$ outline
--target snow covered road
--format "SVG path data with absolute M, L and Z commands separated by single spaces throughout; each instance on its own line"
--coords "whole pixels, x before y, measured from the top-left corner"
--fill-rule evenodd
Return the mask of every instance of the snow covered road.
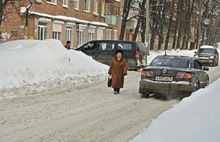
M 125 88 L 122 90 L 120 95 L 114 95 L 112 89 L 106 87 L 106 81 L 97 82 L 84 87 L 74 87 L 70 84 L 60 89 L 49 90 L 49 92 L 26 96 L 13 99 L 7 99 L 0 102 L 0 142 L 37 142 L 39 141 L 44 142 L 59 142 L 57 141 L 68 142 L 125 142 L 130 140 L 141 130 L 148 125 L 151 120 L 157 118 L 161 113 L 170 108 L 175 104 L 180 102 L 178 100 L 164 101 L 153 98 L 149 99 L 141 99 L 138 93 L 138 82 L 140 78 L 140 72 L 129 72 L 129 73 L 125 80 Z M 216 67 L 211 67 L 209 72 L 210 78 L 210 83 L 216 80 L 220 75 L 218 72 L 220 70 L 220 66 Z

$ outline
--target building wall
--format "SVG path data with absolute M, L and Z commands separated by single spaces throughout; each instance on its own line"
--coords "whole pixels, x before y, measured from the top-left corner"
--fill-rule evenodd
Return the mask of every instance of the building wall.
M 102 10 L 102 2 L 105 2 L 105 0 L 98 0 L 97 11 L 98 15 L 93 13 L 94 9 L 93 10 L 94 4 L 94 0 L 90 0 L 90 12 L 87 12 L 83 10 L 83 5 L 84 5 L 82 0 L 79 0 L 79 9 L 74 9 L 74 1 L 70 0 L 68 0 L 68 8 L 62 6 L 62 0 L 57 0 L 57 4 L 51 4 L 46 1 L 47 0 L 42 0 L 42 3 L 38 3 L 34 2 L 33 3 L 29 10 L 31 12 L 35 12 L 35 14 L 31 13 L 28 16 L 28 30 L 26 30 L 25 26 L 26 20 L 26 16 L 25 14 L 21 15 L 20 12 L 20 7 L 22 6 L 26 6 L 30 3 L 26 0 L 22 0 L 21 2 L 16 5 L 18 11 L 9 4 L 7 5 L 7 9 L 11 9 L 8 17 L 4 24 L 4 22 L 3 22 L 0 28 L 1 33 L 7 32 L 11 37 L 5 40 L 12 40 L 23 39 L 27 32 L 28 34 L 29 39 L 30 37 L 34 37 L 34 39 L 39 39 L 38 34 L 38 25 L 40 21 L 39 19 L 45 19 L 50 21 L 48 22 L 47 23 L 47 34 L 48 32 L 47 38 L 53 38 L 53 29 L 54 21 L 59 21 L 63 22 L 62 27 L 62 36 L 61 41 L 64 45 L 66 41 L 66 28 L 68 20 L 51 18 L 51 16 L 55 16 L 59 15 L 74 18 L 76 18 L 81 21 L 82 24 L 86 24 L 85 31 L 85 41 L 83 42 L 87 42 L 89 39 L 88 35 L 89 27 L 90 22 L 98 22 L 102 23 L 105 21 L 103 16 L 100 16 Z M 80 23 L 76 22 L 72 22 L 73 32 L 72 46 L 77 47 L 79 42 L 78 41 L 78 37 L 79 33 L 77 28 Z M 104 26 L 97 24 L 99 25 L 95 25 L 94 34 L 94 39 L 97 39 L 99 37 L 98 32 L 98 28 Z M 106 34 L 105 30 L 103 30 L 103 37 L 105 40 L 105 34 Z M 12 36 L 12 31 L 14 31 L 13 33 L 17 33 L 16 36 Z M 83 21 L 88 21 L 84 23 L 83 22 Z M 0 40 L 1 41 L 4 39 Z

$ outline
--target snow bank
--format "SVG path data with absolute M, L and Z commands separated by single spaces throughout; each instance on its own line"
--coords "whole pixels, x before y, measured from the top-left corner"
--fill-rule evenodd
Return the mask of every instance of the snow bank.
M 220 136 L 219 134 L 220 130 L 220 111 L 218 110 L 220 107 L 220 102 L 219 104 L 220 96 L 219 90 L 220 82 L 220 79 L 219 79 L 204 89 L 199 90 L 189 97 L 182 100 L 182 102 L 176 105 L 171 109 L 165 112 L 152 122 L 148 128 L 146 129 L 134 139 L 130 142 L 220 142 Z
M 6 98 L 17 97 L 21 94 L 31 94 L 49 90 L 54 88 L 58 88 L 68 86 L 79 86 L 84 84 L 93 83 L 99 80 L 105 79 L 106 77 L 108 66 L 102 64 L 97 62 L 90 57 L 81 52 L 73 50 L 66 50 L 63 46 L 60 41 L 56 40 L 49 39 L 44 41 L 32 40 L 23 40 L 7 42 L 0 44 L 0 61 L 1 59 L 0 68 L 0 100 Z

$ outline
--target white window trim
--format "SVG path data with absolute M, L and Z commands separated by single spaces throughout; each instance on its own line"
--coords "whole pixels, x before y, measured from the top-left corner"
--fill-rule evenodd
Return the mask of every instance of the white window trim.
M 74 10 L 79 10 L 79 0 L 72 0 L 77 2 L 77 3 L 76 7 L 74 4 Z
M 90 13 L 90 6 L 91 8 L 90 4 L 91 2 L 92 1 L 88 0 L 88 9 L 84 9 L 85 7 L 85 3 L 83 3 L 83 11 L 89 13 Z
M 94 0 L 93 10 L 93 14 L 96 15 L 98 15 L 98 0 Z M 95 7 L 95 5 L 96 5 L 96 6 Z
M 67 21 L 66 26 L 75 26 L 77 24 L 75 23 L 68 22 Z
M 63 23 L 65 22 L 61 21 L 54 20 L 53 23 L 56 24 L 65 24 Z
M 51 19 L 43 18 L 38 18 L 38 22 L 42 22 L 47 23 L 51 22 Z
M 68 8 L 68 0 L 64 0 L 63 0 L 62 7 L 67 8 Z M 64 4 L 64 1 L 66 1 L 67 4 Z
M 49 2 L 47 1 L 48 4 L 57 5 L 57 0 L 53 0 L 56 2 Z

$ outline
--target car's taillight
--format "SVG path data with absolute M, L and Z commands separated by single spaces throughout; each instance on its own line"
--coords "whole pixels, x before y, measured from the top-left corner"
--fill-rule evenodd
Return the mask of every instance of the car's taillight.
M 142 71 L 141 74 L 141 76 L 144 76 L 153 77 L 153 71 Z
M 135 56 L 136 60 L 140 59 L 139 58 L 140 51 L 136 51 Z
M 193 75 L 190 73 L 179 72 L 178 74 L 177 72 L 176 78 L 179 79 L 185 78 L 190 79 L 191 79 Z

